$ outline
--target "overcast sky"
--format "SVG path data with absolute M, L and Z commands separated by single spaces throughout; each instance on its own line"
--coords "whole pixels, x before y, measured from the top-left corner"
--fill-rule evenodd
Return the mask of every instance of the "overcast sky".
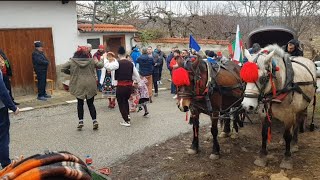
M 223 9 L 223 7 L 228 3 L 225 1 L 133 1 L 131 2 L 135 5 L 138 5 L 141 12 L 145 7 L 147 3 L 152 4 L 156 3 L 162 7 L 166 7 L 168 11 L 169 10 L 173 11 L 176 14 L 185 14 L 189 12 L 187 8 L 187 7 L 192 6 L 198 6 L 207 8 L 212 9 L 218 8 Z M 77 3 L 84 4 L 93 3 L 92 1 L 77 1 Z M 198 12 L 192 12 L 201 15 L 201 11 L 198 10 L 203 9 L 205 8 L 197 8 Z

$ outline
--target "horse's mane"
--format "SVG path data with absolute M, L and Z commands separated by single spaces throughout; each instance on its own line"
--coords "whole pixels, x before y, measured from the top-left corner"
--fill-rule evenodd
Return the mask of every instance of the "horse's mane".
M 270 51 L 268 52 L 275 51 L 275 55 L 277 55 L 282 58 L 285 56 L 285 52 L 280 46 L 276 44 L 271 44 L 273 45 L 269 45 L 264 48 L 261 50 L 259 51 L 261 52 L 265 50 Z

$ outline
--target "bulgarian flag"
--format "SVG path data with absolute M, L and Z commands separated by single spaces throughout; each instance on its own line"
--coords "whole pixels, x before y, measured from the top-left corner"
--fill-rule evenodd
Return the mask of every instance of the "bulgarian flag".
M 241 39 L 242 37 L 240 33 L 239 26 L 238 24 L 237 26 L 236 37 L 235 41 L 232 42 L 232 46 L 233 62 L 234 60 L 237 64 L 238 63 L 240 62 L 242 65 L 243 61 L 243 53 L 242 48 L 243 50 L 243 44 Z M 231 49 L 230 46 L 229 49 Z

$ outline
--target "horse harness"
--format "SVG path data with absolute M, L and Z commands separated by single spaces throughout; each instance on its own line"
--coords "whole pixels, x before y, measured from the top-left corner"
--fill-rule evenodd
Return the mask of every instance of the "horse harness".
M 188 96 L 190 96 L 197 101 L 201 100 L 205 100 L 207 106 L 207 110 L 200 106 L 195 103 L 194 103 L 196 106 L 209 114 L 212 114 L 213 112 L 210 99 L 209 97 L 215 92 L 219 92 L 220 95 L 229 94 L 232 90 L 241 88 L 240 89 L 244 90 L 245 86 L 245 85 L 242 81 L 239 76 L 234 73 L 233 71 L 228 68 L 225 64 L 229 62 L 221 63 L 223 62 L 217 62 L 216 64 L 212 64 L 206 61 L 205 62 L 207 67 L 208 77 L 205 88 L 202 93 L 201 91 L 200 93 L 201 80 L 199 64 L 195 70 L 191 65 L 191 71 L 194 75 L 192 80 L 194 85 L 193 90 L 191 94 L 185 94 L 184 96 L 190 95 Z M 222 69 L 226 70 L 229 72 L 238 80 L 238 84 L 231 86 L 227 86 L 229 87 L 219 85 L 216 78 L 221 70 Z M 220 105 L 220 109 L 219 112 L 221 113 L 225 113 L 229 112 L 230 115 L 231 114 L 239 110 L 240 110 L 241 107 L 235 108 L 232 113 L 228 111 L 235 106 L 234 105 L 243 100 L 243 96 L 227 108 L 226 109 L 222 109 L 222 105 Z M 185 65 L 189 62 L 185 62 L 184 68 L 185 67 L 187 69 Z
M 300 86 L 311 85 L 312 85 L 317 88 L 316 82 L 311 72 L 306 65 L 302 64 L 301 62 L 295 61 L 293 56 L 286 56 L 282 59 L 285 65 L 286 72 L 286 76 L 285 85 L 283 89 L 279 90 L 275 90 L 275 88 L 273 85 L 273 79 L 276 79 L 275 75 L 271 72 L 269 67 L 266 68 L 267 74 L 267 75 L 260 77 L 259 81 L 262 86 L 260 87 L 255 81 L 255 84 L 259 91 L 259 95 L 245 94 L 244 93 L 244 97 L 259 98 L 257 99 L 261 102 L 265 102 L 265 101 L 269 102 L 281 94 L 292 92 L 294 93 L 294 91 L 298 92 L 298 93 L 302 94 L 303 98 L 310 104 L 311 100 L 302 90 Z M 292 66 L 292 62 L 300 65 L 306 69 L 312 77 L 313 81 L 301 82 L 293 82 L 294 74 L 293 68 Z M 264 95 L 264 91 L 268 83 L 269 82 L 270 82 L 272 86 L 273 92 L 265 94 Z M 259 56 L 263 54 L 263 52 L 258 54 L 256 58 L 254 59 L 254 63 L 257 63 L 257 60 Z
M 285 94 L 297 92 L 302 95 L 305 100 L 309 103 L 311 102 L 311 98 L 308 97 L 302 90 L 300 86 L 313 85 L 317 90 L 317 85 L 313 75 L 312 74 L 308 67 L 300 62 L 294 60 L 294 56 L 288 56 L 288 55 L 282 58 L 282 59 L 285 65 L 286 71 L 286 79 L 284 88 L 280 90 L 275 90 L 274 84 L 273 83 L 273 79 L 277 79 L 276 78 L 268 66 L 266 69 L 268 73 L 264 76 L 260 77 L 259 81 L 262 86 L 263 87 L 259 87 L 257 83 L 255 81 L 255 84 L 259 91 L 259 95 L 245 94 L 244 93 L 244 97 L 258 98 L 258 101 L 263 103 L 264 105 L 264 111 L 266 112 L 266 116 L 269 122 L 269 127 L 271 126 L 272 112 L 271 110 L 272 100 L 282 94 Z M 296 63 L 300 65 L 306 69 L 311 76 L 313 80 L 314 81 L 300 82 L 293 82 L 294 74 L 292 63 Z M 314 128 L 314 123 L 313 125 L 316 100 L 316 95 L 314 95 L 312 120 L 310 126 L 311 129 Z M 272 87 L 272 92 L 270 93 L 264 94 L 264 91 L 268 82 L 270 82 Z M 260 52 L 254 60 L 254 63 L 257 63 L 257 60 L 259 56 L 265 53 L 266 52 Z M 270 141 L 271 137 L 271 129 L 270 132 L 268 130 L 268 138 Z

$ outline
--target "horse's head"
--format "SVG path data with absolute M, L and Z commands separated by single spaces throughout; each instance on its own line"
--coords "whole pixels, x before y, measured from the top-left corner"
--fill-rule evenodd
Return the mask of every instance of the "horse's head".
M 270 52 L 263 50 L 256 54 L 251 55 L 248 50 L 245 50 L 245 55 L 249 61 L 244 64 L 241 70 L 240 74 L 242 79 L 247 83 L 245 91 L 245 96 L 242 102 L 243 107 L 248 111 L 251 112 L 257 109 L 259 101 L 261 101 L 263 96 L 271 92 L 271 88 L 270 78 L 272 78 L 272 58 L 274 55 L 274 51 Z
M 190 105 L 193 98 L 198 95 L 198 91 L 202 92 L 205 86 L 205 84 L 204 83 L 200 83 L 200 81 L 202 82 L 207 79 L 207 75 L 204 70 L 206 70 L 205 62 L 200 59 L 201 57 L 197 55 L 194 59 L 190 59 L 186 61 L 183 61 L 183 63 L 179 64 L 179 67 L 185 69 L 188 75 L 186 76 L 180 77 L 179 79 L 183 78 L 188 79 L 189 83 L 185 83 L 183 84 L 177 85 L 177 105 L 180 110 L 180 111 L 184 112 L 189 111 Z

